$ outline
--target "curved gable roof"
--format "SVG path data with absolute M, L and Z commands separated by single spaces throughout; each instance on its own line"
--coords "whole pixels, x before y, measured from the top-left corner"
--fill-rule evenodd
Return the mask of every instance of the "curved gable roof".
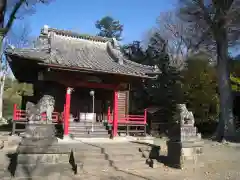
M 118 42 L 114 39 L 96 36 L 85 35 L 76 33 L 69 31 L 59 30 L 51 28 L 44 29 L 42 29 L 36 48 L 22 49 L 8 48 L 6 51 L 6 55 L 11 56 L 19 56 L 23 58 L 26 58 L 38 60 L 45 64 L 54 65 L 58 65 L 70 68 L 78 68 L 86 70 L 93 71 L 108 73 L 127 75 L 132 76 L 147 77 L 151 77 L 151 74 L 157 74 L 161 72 L 153 66 L 148 66 L 136 63 L 125 58 L 121 52 Z

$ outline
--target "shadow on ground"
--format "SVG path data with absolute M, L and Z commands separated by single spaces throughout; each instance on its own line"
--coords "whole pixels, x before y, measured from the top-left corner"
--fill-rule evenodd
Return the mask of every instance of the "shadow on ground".
M 12 123 L 8 123 L 10 124 L 6 124 L 0 125 L 0 132 L 9 132 L 9 135 L 12 129 Z
M 143 149 L 143 148 L 138 150 L 143 153 L 143 157 L 146 158 L 146 164 L 147 164 L 152 168 L 156 168 L 160 165 L 163 164 L 165 166 L 172 168 L 179 169 L 179 167 L 175 164 L 173 164 L 174 160 L 173 162 L 172 157 L 170 157 L 166 151 L 164 154 L 162 150 L 161 152 L 161 146 L 158 145 L 141 142 L 131 142 L 133 143 L 142 144 L 147 146 L 147 148 Z M 180 158 L 180 153 L 179 156 Z

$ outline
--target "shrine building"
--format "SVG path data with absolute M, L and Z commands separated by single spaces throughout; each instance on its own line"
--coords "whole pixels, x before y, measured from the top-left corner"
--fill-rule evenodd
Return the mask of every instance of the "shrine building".
M 81 137 L 101 137 L 110 136 L 115 137 L 122 131 L 120 127 L 126 127 L 127 134 L 139 130 L 143 127 L 143 132 L 146 133 L 147 113 L 140 115 L 129 115 L 129 92 L 132 85 L 141 84 L 144 79 L 155 78 L 160 72 L 158 68 L 151 66 L 144 65 L 128 60 L 121 52 L 117 39 L 86 35 L 64 30 L 55 29 L 44 26 L 39 36 L 34 48 L 16 48 L 10 45 L 5 52 L 7 60 L 16 79 L 20 82 L 32 83 L 34 92 L 32 97 L 23 97 L 23 104 L 20 108 L 15 105 L 13 119 L 14 123 L 22 122 L 26 122 L 25 105 L 27 101 L 37 103 L 42 96 L 47 94 L 53 96 L 55 100 L 55 109 L 53 115 L 53 122 L 63 124 L 64 136 Z M 131 128 L 135 126 L 138 128 Z

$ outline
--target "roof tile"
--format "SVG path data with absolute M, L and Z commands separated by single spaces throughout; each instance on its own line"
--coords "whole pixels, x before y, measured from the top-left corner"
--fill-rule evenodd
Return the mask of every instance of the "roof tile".
M 148 66 L 136 63 L 125 58 L 119 49 L 119 44 L 117 44 L 116 40 L 102 37 L 85 35 L 78 34 L 70 31 L 59 30 L 50 28 L 45 36 L 42 33 L 39 37 L 41 42 L 45 42 L 44 46 L 46 47 L 46 43 L 50 44 L 49 45 L 50 49 L 42 48 L 41 43 L 36 48 L 28 49 L 7 49 L 6 52 L 7 55 L 16 55 L 24 58 L 35 59 L 42 61 L 44 63 L 59 65 L 70 67 L 82 68 L 97 71 L 109 73 L 116 73 L 133 76 L 149 77 L 149 74 L 157 72 L 153 66 Z M 159 69 L 157 71 L 159 74 Z

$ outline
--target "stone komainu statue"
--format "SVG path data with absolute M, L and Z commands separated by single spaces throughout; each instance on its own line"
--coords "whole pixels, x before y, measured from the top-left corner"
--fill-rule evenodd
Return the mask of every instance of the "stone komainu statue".
M 44 95 L 39 101 L 36 105 L 30 102 L 27 102 L 26 107 L 26 109 L 27 117 L 30 122 L 37 121 L 41 121 L 41 115 L 42 113 L 46 113 L 46 116 L 47 122 L 52 121 L 52 114 L 54 110 L 55 101 L 53 97 L 49 95 Z
M 177 107 L 179 111 L 178 114 L 179 112 L 180 118 L 180 124 L 183 125 L 185 124 L 190 125 L 194 125 L 195 122 L 193 114 L 190 110 L 189 112 L 187 108 L 186 109 L 186 104 L 178 104 Z

